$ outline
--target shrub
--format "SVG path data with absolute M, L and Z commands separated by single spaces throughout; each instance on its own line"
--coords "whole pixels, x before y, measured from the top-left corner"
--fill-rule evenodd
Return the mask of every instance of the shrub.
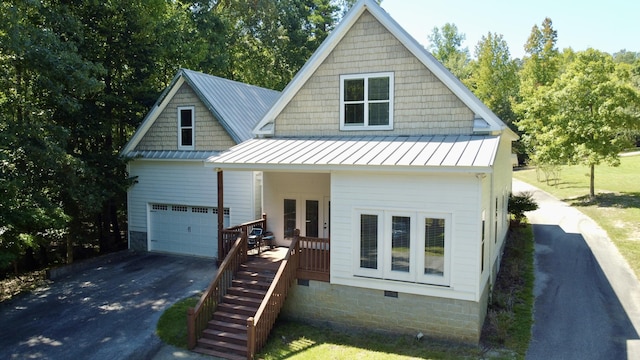
M 508 207 L 508 211 L 513 217 L 515 224 L 518 225 L 522 223 L 522 221 L 525 217 L 524 213 L 528 211 L 538 210 L 538 206 L 533 198 L 533 194 L 529 192 L 523 192 L 518 195 L 510 194 Z

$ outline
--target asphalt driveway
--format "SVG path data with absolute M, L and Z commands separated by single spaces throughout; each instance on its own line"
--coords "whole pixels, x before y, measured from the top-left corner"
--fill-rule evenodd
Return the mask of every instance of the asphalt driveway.
M 216 268 L 214 260 L 198 258 L 145 253 L 122 252 L 90 260 L 79 267 L 71 274 L 55 280 L 47 287 L 0 305 L 0 359 L 144 359 L 153 356 L 163 344 L 155 334 L 156 324 L 163 311 L 175 302 L 205 289 L 214 276 Z
M 544 359 L 640 359 L 640 284 L 632 271 L 603 230 L 592 220 L 573 208 L 544 192 L 514 179 L 513 192 L 531 191 L 539 206 L 539 210 L 526 214 L 533 225 L 535 240 L 535 288 L 534 322 L 531 341 L 526 357 L 531 360 Z

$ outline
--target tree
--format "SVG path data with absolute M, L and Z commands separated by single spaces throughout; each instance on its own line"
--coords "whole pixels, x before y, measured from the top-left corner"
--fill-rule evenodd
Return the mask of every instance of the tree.
M 440 28 L 434 27 L 431 34 L 428 36 L 429 42 L 428 50 L 432 53 L 435 58 L 439 61 L 457 77 L 460 79 L 467 79 L 470 75 L 470 69 L 469 64 L 471 59 L 467 48 L 462 48 L 462 43 L 466 38 L 465 34 L 459 33 L 455 24 L 447 23 Z
M 519 75 L 519 93 L 512 106 L 519 122 L 526 116 L 532 127 L 535 123 L 540 128 L 544 126 L 547 114 L 543 113 L 538 113 L 536 118 L 533 117 L 530 101 L 536 98 L 536 92 L 540 92 L 537 96 L 542 97 L 546 87 L 552 84 L 560 74 L 560 64 L 562 64 L 556 45 L 557 39 L 557 32 L 553 29 L 551 18 L 545 18 L 540 29 L 537 25 L 533 25 L 529 38 L 524 46 L 527 56 L 524 57 Z M 540 131 L 535 131 L 536 136 L 530 136 L 526 133 L 520 133 L 521 139 L 516 151 L 523 157 L 528 151 L 530 158 L 539 168 L 553 168 L 557 166 L 555 157 L 547 159 L 542 157 L 543 153 L 532 155 L 531 149 L 536 146 L 536 142 L 543 140 L 538 138 L 545 135 Z
M 63 118 L 70 117 L 77 119 L 81 114 L 81 103 L 83 99 L 101 90 L 101 84 L 92 76 L 101 71 L 99 66 L 85 59 L 77 53 L 77 44 L 81 39 L 81 24 L 71 15 L 68 7 L 56 3 L 40 2 L 7 1 L 0 4 L 0 65 L 3 75 L 0 79 L 0 163 L 2 203 L 0 207 L 0 259 L 0 267 L 12 261 L 17 270 L 16 261 L 27 251 L 54 241 L 61 241 L 74 220 L 66 211 L 65 200 L 76 195 L 78 201 L 90 201 L 91 196 L 86 196 L 85 183 L 75 180 L 90 172 L 86 164 L 73 158 L 67 151 L 70 129 L 60 123 Z
M 628 129 L 639 129 L 640 119 L 638 110 L 640 98 L 638 91 L 629 84 L 629 73 L 623 68 L 616 68 L 612 56 L 593 49 L 589 49 L 576 54 L 574 61 L 567 66 L 566 70 L 552 85 L 538 90 L 528 102 L 530 109 L 519 124 L 521 129 L 537 139 L 532 150 L 541 161 L 550 162 L 588 165 L 590 169 L 590 196 L 595 197 L 595 166 L 605 162 L 613 167 L 619 164 L 618 154 L 631 145 Z M 546 119 L 543 123 L 538 119 Z
M 520 76 L 521 81 L 520 88 L 521 96 L 525 97 L 530 95 L 537 88 L 541 86 L 546 86 L 552 83 L 559 76 L 558 50 L 556 46 L 557 40 L 557 31 L 553 29 L 551 18 L 545 18 L 542 24 L 542 30 L 536 25 L 533 26 L 530 35 L 524 47 L 528 55 L 523 60 L 523 64 Z
M 502 35 L 488 33 L 487 36 L 483 36 L 475 49 L 476 61 L 472 62 L 472 70 L 470 78 L 466 82 L 467 86 L 471 89 L 478 98 L 482 101 L 500 118 L 509 126 L 515 128 L 513 124 L 515 117 L 511 104 L 518 91 L 517 64 L 510 57 L 508 46 Z

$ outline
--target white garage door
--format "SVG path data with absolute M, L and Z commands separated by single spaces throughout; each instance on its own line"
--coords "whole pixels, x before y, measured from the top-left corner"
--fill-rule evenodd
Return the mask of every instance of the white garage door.
M 199 207 L 183 205 L 151 204 L 149 218 L 150 224 L 150 239 L 149 250 L 182 254 L 212 257 L 217 257 L 217 208 L 207 207 Z M 224 226 L 229 227 L 229 210 L 225 208 Z

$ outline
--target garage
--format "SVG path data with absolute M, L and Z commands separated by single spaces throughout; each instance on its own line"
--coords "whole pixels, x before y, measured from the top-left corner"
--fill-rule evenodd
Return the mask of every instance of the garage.
M 196 206 L 163 204 L 150 204 L 149 209 L 149 250 L 153 251 L 210 257 L 217 257 L 217 208 Z M 224 208 L 224 226 L 229 227 L 229 209 Z

